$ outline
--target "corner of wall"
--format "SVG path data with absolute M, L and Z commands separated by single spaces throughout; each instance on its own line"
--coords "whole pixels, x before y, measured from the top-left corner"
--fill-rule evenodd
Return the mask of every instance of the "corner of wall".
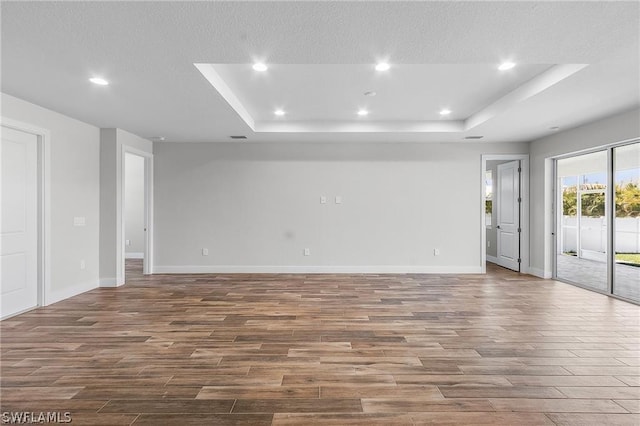
M 99 283 L 94 281 L 90 281 L 82 283 L 67 288 L 55 290 L 51 290 L 46 296 L 46 300 L 44 301 L 44 305 L 47 306 L 69 298 L 95 289 L 100 287 Z

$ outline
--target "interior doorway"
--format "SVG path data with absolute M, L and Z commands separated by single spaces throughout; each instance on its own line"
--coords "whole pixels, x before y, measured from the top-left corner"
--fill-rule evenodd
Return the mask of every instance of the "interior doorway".
M 522 171 L 519 159 L 502 163 L 497 165 L 497 172 L 495 197 L 496 224 L 495 228 L 496 238 L 496 263 L 501 266 L 515 271 L 520 272 L 521 229 L 520 225 L 521 213 L 520 181 Z
M 125 238 L 125 279 L 128 272 L 132 269 L 140 269 L 141 274 L 144 267 L 146 247 L 145 198 L 145 158 L 132 153 L 126 152 L 124 164 L 124 212 L 123 219 Z
M 518 272 L 529 273 L 529 230 L 528 212 L 529 208 L 528 199 L 528 155 L 521 155 L 483 155 L 482 160 L 482 231 L 481 267 L 484 273 L 486 269 L 486 261 Z

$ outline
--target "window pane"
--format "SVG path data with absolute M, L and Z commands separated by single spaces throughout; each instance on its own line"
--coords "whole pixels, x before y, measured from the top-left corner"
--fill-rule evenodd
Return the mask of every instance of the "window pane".
M 577 216 L 577 177 L 571 176 L 573 177 L 565 177 L 561 179 L 562 185 L 562 200 L 563 214 L 564 216 L 573 217 Z
M 614 294 L 634 300 L 640 301 L 640 143 L 614 148 L 614 159 L 615 171 L 614 175 L 615 191 L 615 210 L 614 243 L 616 260 L 614 270 Z
M 605 192 L 598 192 L 596 193 L 592 193 L 582 194 L 581 199 L 581 207 L 582 217 L 604 218 L 605 214 Z

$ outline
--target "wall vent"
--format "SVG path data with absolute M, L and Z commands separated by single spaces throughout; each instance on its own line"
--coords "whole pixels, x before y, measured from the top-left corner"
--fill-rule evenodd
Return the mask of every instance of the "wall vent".
M 229 137 L 232 139 L 236 139 L 240 140 L 247 139 L 247 137 L 243 135 L 233 135 Z

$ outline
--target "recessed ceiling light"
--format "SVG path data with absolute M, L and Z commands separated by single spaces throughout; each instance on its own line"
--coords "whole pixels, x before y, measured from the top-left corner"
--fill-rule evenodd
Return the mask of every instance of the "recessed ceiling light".
M 452 111 L 448 109 L 444 108 L 446 109 L 443 109 L 439 112 L 441 116 L 442 115 L 447 115 L 451 114 Z
M 255 63 L 252 68 L 256 71 L 261 72 L 263 72 L 267 70 L 268 68 L 266 64 L 262 63 L 258 62 L 260 63 Z
M 560 127 L 554 126 L 555 127 L 550 127 L 549 130 L 556 131 L 560 130 Z
M 163 136 L 154 136 L 150 137 L 151 140 L 158 141 L 164 141 L 165 139 L 165 137 Z
M 375 67 L 376 71 L 386 71 L 390 69 L 390 65 L 388 63 L 384 62 L 381 62 L 377 64 L 376 65 Z
M 508 70 L 513 68 L 517 65 L 513 62 L 507 61 L 502 63 L 498 66 L 498 68 L 501 72 L 502 71 Z
M 363 95 L 368 96 L 372 96 L 370 97 L 376 96 L 377 93 L 374 91 L 368 91 L 363 93 L 365 94 Z
M 280 109 L 278 109 L 274 111 L 274 114 L 277 116 L 284 116 L 286 114 L 284 110 Z
M 472 140 L 477 139 L 481 139 L 484 137 L 481 135 L 474 135 L 470 136 L 466 136 L 465 139 Z
M 359 116 L 367 116 L 369 113 L 370 112 L 364 109 L 360 109 L 360 111 L 359 109 L 357 113 L 358 115 Z
M 93 77 L 89 79 L 89 81 L 97 85 L 101 85 L 105 86 L 109 84 L 110 83 L 106 80 L 102 78 L 98 77 Z

